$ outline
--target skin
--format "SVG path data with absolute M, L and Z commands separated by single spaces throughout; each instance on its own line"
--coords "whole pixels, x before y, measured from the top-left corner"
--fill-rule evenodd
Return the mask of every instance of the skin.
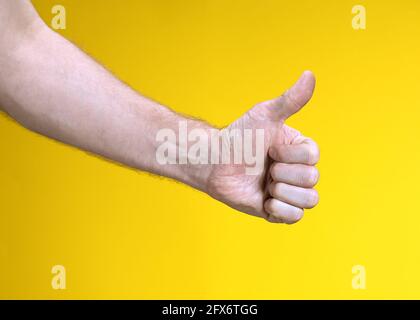
M 170 128 L 177 132 L 179 121 L 188 121 L 188 130 L 199 128 L 210 132 L 211 126 L 201 121 L 186 118 L 159 104 L 141 95 L 120 81 L 108 71 L 65 39 L 48 28 L 40 18 L 28 0 L 0 0 L 0 105 L 3 111 L 27 128 L 38 133 L 135 168 L 180 181 L 204 192 L 235 209 L 277 223 L 293 224 L 302 218 L 304 209 L 314 207 L 318 202 L 318 194 L 313 188 L 318 181 L 319 173 L 315 166 L 319 159 L 319 151 L 316 143 L 284 124 L 286 119 L 300 110 L 311 99 L 315 85 L 315 77 L 307 70 L 292 88 L 279 97 L 256 105 L 227 128 L 231 129 L 264 129 L 264 149 L 265 167 L 260 175 L 246 175 L 244 165 L 159 165 L 154 157 L 159 144 L 156 140 L 156 133 L 163 128 Z

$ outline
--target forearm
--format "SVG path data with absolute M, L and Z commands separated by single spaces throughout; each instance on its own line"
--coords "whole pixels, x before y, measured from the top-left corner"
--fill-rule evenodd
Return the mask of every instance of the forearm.
M 185 119 L 155 102 L 143 97 L 117 79 L 105 69 L 69 42 L 44 26 L 38 26 L 17 45 L 10 46 L 0 54 L 0 104 L 7 113 L 27 128 L 66 143 L 133 167 L 176 179 L 205 191 L 207 178 L 210 168 L 206 166 L 178 165 L 160 165 L 156 160 L 156 152 L 157 146 L 156 135 L 159 130 L 165 128 L 178 132 L 178 123 Z M 189 129 L 197 128 L 210 129 L 207 124 L 194 120 L 187 120 Z

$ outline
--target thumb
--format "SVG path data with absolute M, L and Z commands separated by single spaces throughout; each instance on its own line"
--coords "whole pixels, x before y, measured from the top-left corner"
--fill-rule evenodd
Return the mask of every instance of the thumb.
M 264 114 L 272 120 L 285 120 L 305 106 L 312 97 L 315 86 L 315 77 L 311 71 L 305 71 L 296 83 L 280 97 L 260 103 L 257 107 L 258 108 L 264 109 Z

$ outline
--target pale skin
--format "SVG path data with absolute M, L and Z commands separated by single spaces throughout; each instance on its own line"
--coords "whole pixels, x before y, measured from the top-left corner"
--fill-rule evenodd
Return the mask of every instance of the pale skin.
M 319 159 L 319 151 L 315 142 L 284 124 L 287 118 L 296 113 L 311 99 L 315 85 L 315 78 L 311 72 L 305 71 L 296 84 L 279 97 L 256 105 L 227 127 L 241 129 L 263 128 L 265 134 L 264 145 L 265 169 L 259 175 L 246 175 L 244 165 L 193 164 L 177 165 L 160 165 L 155 158 L 157 148 L 156 133 L 163 128 L 172 128 L 177 133 L 179 122 L 187 120 L 189 130 L 199 128 L 209 131 L 213 127 L 201 121 L 186 118 L 143 96 L 120 81 L 108 71 L 68 41 L 47 27 L 40 18 L 28 0 L 0 0 L 0 108 L 25 127 L 46 136 L 137 169 L 178 180 L 201 191 L 239 211 L 263 218 L 270 222 L 291 224 L 301 220 L 305 209 L 314 207 L 318 202 L 318 193 L 313 189 L 318 181 L 319 173 L 315 166 Z

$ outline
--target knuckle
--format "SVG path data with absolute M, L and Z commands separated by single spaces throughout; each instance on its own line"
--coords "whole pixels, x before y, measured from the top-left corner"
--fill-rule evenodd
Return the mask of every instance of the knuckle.
M 290 90 L 287 90 L 282 96 L 292 107 L 296 108 L 300 108 L 300 106 L 301 104 L 297 101 L 295 97 L 293 97 Z
M 277 145 L 274 145 L 269 148 L 269 156 L 274 160 L 279 160 L 279 152 L 276 146 Z
M 272 164 L 270 169 L 271 177 L 274 179 L 279 179 L 279 178 L 281 174 L 281 163 L 276 162 Z
M 282 215 L 276 207 L 276 203 L 275 205 L 276 200 L 272 198 L 270 199 L 268 199 L 264 204 L 264 208 L 266 212 L 268 215 L 266 219 L 268 221 L 274 223 L 283 223 L 285 222 Z
M 274 203 L 273 199 L 269 199 L 265 201 L 264 206 L 264 210 L 270 215 L 274 214 L 275 210 Z
M 276 183 L 274 181 L 270 183 L 268 187 L 268 191 L 271 196 L 274 197 L 275 187 Z M 266 200 L 269 201 L 271 200 Z
M 272 181 L 268 187 L 268 192 L 269 192 L 271 196 L 275 198 L 276 196 L 276 187 L 277 183 L 273 181 L 273 183 Z M 268 200 L 268 201 L 272 201 L 270 200 L 272 199 Z M 272 205 L 271 203 L 270 205 Z

